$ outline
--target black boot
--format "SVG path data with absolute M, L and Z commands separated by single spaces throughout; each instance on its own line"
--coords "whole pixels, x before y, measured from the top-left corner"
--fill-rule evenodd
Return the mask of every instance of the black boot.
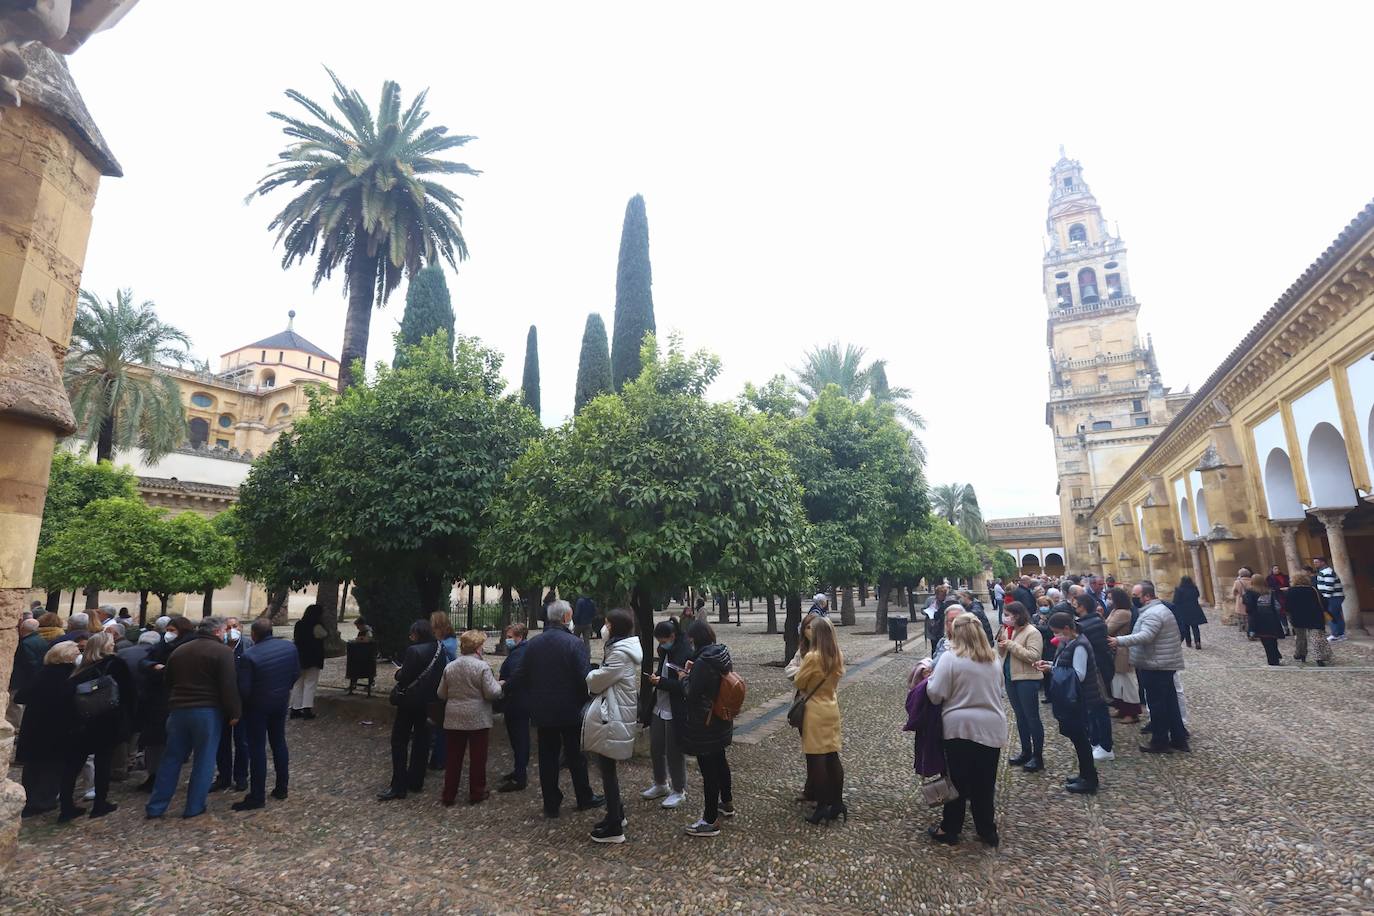
M 827 823 L 834 818 L 831 814 L 831 806 L 825 805 L 818 805 L 814 813 L 810 816 L 806 818 L 807 822 L 813 825 L 818 825 L 822 823 Z
M 1023 772 L 1037 772 L 1044 769 L 1043 758 L 1039 755 L 1033 755 L 1030 759 L 1023 767 Z
M 1007 765 L 1013 767 L 1022 766 L 1031 760 L 1033 756 L 1030 752 L 1023 750 L 1018 756 L 1008 759 Z

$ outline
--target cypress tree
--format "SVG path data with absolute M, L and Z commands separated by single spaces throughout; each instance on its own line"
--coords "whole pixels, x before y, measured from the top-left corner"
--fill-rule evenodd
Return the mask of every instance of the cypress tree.
M 607 336 L 603 320 L 598 313 L 590 313 L 587 318 L 582 341 L 576 381 L 574 413 L 580 412 L 584 405 L 597 396 L 612 391 L 611 361 Z
M 617 273 L 611 366 L 615 390 L 620 391 L 626 381 L 636 378 L 641 372 L 640 351 L 645 334 L 656 330 L 651 291 L 651 273 L 647 219 L 643 197 L 637 194 L 628 202 L 623 225 Z
M 537 417 L 541 415 L 540 380 L 538 357 L 537 329 L 535 325 L 530 325 L 527 337 L 527 346 L 522 381 L 522 401 Z
M 428 266 L 412 275 L 407 289 L 405 306 L 399 330 L 398 350 L 393 362 L 394 368 L 403 365 L 403 352 L 400 347 L 417 345 L 425 337 L 442 330 L 447 332 L 451 348 L 454 342 L 455 328 L 455 316 L 442 269 L 437 266 Z

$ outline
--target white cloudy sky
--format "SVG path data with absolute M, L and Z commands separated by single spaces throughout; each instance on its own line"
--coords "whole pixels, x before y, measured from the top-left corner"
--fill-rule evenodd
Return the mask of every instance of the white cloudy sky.
M 1053 456 L 1043 417 L 1047 365 L 1040 269 L 1049 168 L 1064 143 L 1128 243 L 1143 331 L 1153 332 L 1167 384 L 1197 386 L 1250 326 L 1374 193 L 1369 157 L 1374 124 L 1367 115 L 1369 6 L 1313 3 L 1227 11 L 1224 4 L 1116 4 L 710 3 L 493 3 L 330 0 L 217 4 L 145 0 L 112 32 L 95 37 L 71 62 L 83 94 L 127 173 L 102 185 L 84 282 L 103 296 L 128 285 L 191 335 L 204 358 L 281 329 L 293 307 L 299 332 L 337 354 L 345 308 L 338 283 L 312 291 L 307 267 L 284 272 L 267 229 L 273 202 L 242 202 L 284 141 L 268 110 L 284 106 L 287 86 L 326 100 L 325 63 L 372 99 L 385 78 L 397 79 L 407 95 L 427 87 L 434 121 L 478 137 L 464 157 L 484 174 L 451 182 L 466 199 L 465 230 L 473 257 L 449 278 L 461 333 L 476 334 L 505 353 L 507 377 L 517 382 L 528 324 L 539 325 L 546 424 L 570 414 L 577 352 L 586 313 L 599 310 L 610 325 L 619 232 L 626 200 L 637 191 L 647 197 L 658 324 L 723 357 L 719 398 L 796 364 L 808 346 L 832 340 L 859 343 L 890 362 L 892 383 L 911 387 L 926 419 L 930 480 L 974 482 L 989 516 L 1055 511 Z M 374 319 L 370 360 L 389 358 L 400 295 Z

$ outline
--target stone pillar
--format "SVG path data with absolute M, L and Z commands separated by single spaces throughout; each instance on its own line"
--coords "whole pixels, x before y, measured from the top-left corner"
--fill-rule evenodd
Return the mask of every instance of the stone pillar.
M 1305 523 L 1301 520 L 1270 520 L 1279 530 L 1281 537 L 1286 565 L 1285 571 L 1290 577 L 1300 570 L 1302 563 L 1297 550 L 1296 535 L 1298 528 Z
M 64 67 L 52 57 L 40 73 L 48 83 L 19 109 L 6 109 L 0 117 L 0 690 L 7 686 L 12 668 L 18 618 L 29 589 L 53 449 L 58 436 L 72 432 L 76 426 L 62 383 L 61 362 L 71 331 L 97 187 L 107 163 L 97 167 L 89 140 L 74 125 L 70 98 L 53 98 L 43 93 L 67 75 Z M 0 780 L 0 862 L 13 861 L 24 795 L 18 784 Z M 13 753 L 13 729 L 0 722 L 0 776 L 7 772 Z
M 1331 555 L 1329 559 L 1336 573 L 1342 580 L 1344 594 L 1343 613 L 1348 626 L 1362 627 L 1361 612 L 1354 574 L 1350 561 L 1343 530 L 1344 518 L 1352 509 L 1346 508 L 1336 509 L 1313 509 L 1313 513 L 1325 526 Z

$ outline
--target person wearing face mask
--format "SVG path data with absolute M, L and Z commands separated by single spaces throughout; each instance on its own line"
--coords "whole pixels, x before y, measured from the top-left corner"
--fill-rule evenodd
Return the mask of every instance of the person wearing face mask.
M 525 661 L 527 624 L 516 623 L 507 628 L 504 639 L 507 653 L 499 673 L 499 679 L 505 687 L 500 708 L 504 715 L 505 726 L 513 753 L 513 770 L 504 776 L 498 791 L 504 793 L 524 790 L 527 785 L 527 774 L 530 751 L 530 712 L 526 690 L 520 685 L 521 679 L 518 675 Z
M 141 734 L 140 741 L 144 751 L 146 779 L 138 788 L 146 793 L 153 789 L 155 779 L 167 741 L 166 725 L 169 714 L 169 695 L 165 672 L 166 664 L 174 650 L 192 640 L 195 630 L 195 623 L 182 615 L 171 618 L 159 618 L 159 622 L 165 621 L 162 642 L 153 645 L 147 655 L 137 666 L 139 675 L 143 678 L 146 703 L 142 708 Z
M 217 778 L 210 791 L 220 791 L 233 787 L 234 791 L 245 792 L 248 787 L 248 749 L 245 725 L 242 721 L 231 727 L 227 725 L 221 730 L 217 755 Z M 223 641 L 233 650 L 236 676 L 242 665 L 243 654 L 252 642 L 245 638 L 240 628 L 240 620 L 236 617 L 227 617 Z
M 639 723 L 650 730 L 650 743 L 654 783 L 640 794 L 646 800 L 664 798 L 661 808 L 674 809 L 686 799 L 686 770 L 685 757 L 678 744 L 673 720 L 686 715 L 684 696 L 672 692 L 665 682 L 678 680 L 691 654 L 688 642 L 675 620 L 671 618 L 656 624 L 654 635 L 657 646 L 657 664 L 651 676 L 653 702 L 645 707 Z
M 589 671 L 585 678 L 586 688 L 592 699 L 583 713 L 582 742 L 584 752 L 596 755 L 602 780 L 607 812 L 605 817 L 591 832 L 592 839 L 599 843 L 621 843 L 625 841 L 625 815 L 618 780 L 617 763 L 632 757 L 637 729 L 638 698 L 643 652 L 639 638 L 634 634 L 635 622 L 632 612 L 622 607 L 608 612 L 603 631 L 604 657 L 600 666 Z

